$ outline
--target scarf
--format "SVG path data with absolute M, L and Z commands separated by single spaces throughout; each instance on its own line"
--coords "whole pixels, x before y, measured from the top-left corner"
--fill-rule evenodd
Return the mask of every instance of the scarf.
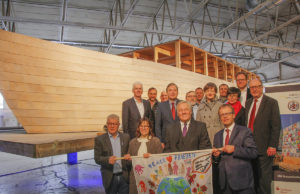
M 235 117 L 237 115 L 240 110 L 241 110 L 242 106 L 240 101 L 235 102 L 237 103 L 231 104 L 228 102 L 226 103 L 229 104 L 233 107 L 235 112 Z
M 140 156 L 143 156 L 144 153 L 147 153 L 147 148 L 146 143 L 150 140 L 147 138 L 138 138 L 137 141 L 141 143 L 141 144 L 138 150 L 138 154 L 136 155 Z

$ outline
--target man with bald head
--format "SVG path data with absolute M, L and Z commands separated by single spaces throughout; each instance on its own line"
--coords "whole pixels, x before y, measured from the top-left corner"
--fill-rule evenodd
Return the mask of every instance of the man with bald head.
M 246 111 L 247 127 L 251 129 L 253 133 L 254 139 L 257 146 L 258 152 L 258 158 L 254 160 L 253 165 L 255 182 L 255 186 L 258 194 L 271 194 L 272 167 L 273 161 L 273 157 L 276 153 L 276 149 L 278 145 L 281 126 L 280 114 L 279 109 L 278 102 L 274 99 L 263 94 L 263 85 L 260 79 L 254 79 L 249 82 L 249 86 L 252 97 L 246 101 Z

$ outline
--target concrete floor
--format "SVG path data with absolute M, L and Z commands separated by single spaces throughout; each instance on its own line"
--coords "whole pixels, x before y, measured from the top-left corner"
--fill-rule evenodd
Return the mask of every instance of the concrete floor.
M 86 194 L 91 193 L 105 193 L 103 188 L 101 175 L 99 165 L 95 164 L 93 157 L 93 151 L 78 152 L 78 164 L 72 165 L 66 164 L 67 156 L 63 155 L 38 159 L 34 159 L 16 155 L 0 152 L 0 194 L 21 194 L 60 193 L 82 193 Z

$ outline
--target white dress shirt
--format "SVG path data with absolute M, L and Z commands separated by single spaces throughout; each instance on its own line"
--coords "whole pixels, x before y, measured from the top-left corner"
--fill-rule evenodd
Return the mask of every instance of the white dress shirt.
M 256 115 L 260 106 L 263 95 L 257 99 L 256 106 L 255 117 L 256 119 Z M 254 98 L 250 107 L 250 109 L 248 114 L 248 118 L 247 122 L 248 120 L 247 127 L 250 119 L 250 117 L 252 110 L 255 100 Z
M 182 134 L 183 134 L 184 122 L 180 121 Z M 190 123 L 190 119 L 187 123 L 186 121 L 187 125 L 187 129 L 186 133 L 187 133 L 189 128 Z
M 141 102 L 139 102 L 134 98 L 136 104 L 141 117 L 142 119 L 144 116 L 144 106 L 143 101 L 141 98 Z
M 245 105 L 247 98 L 247 87 L 245 87 L 244 90 L 241 90 L 241 94 L 240 99 L 239 99 L 243 107 L 245 107 Z

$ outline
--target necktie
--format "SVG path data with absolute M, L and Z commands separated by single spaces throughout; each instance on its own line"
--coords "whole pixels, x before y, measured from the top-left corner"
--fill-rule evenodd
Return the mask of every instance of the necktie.
M 225 130 L 227 134 L 225 140 L 225 145 L 228 145 L 230 136 L 229 135 L 229 129 L 225 129 Z
M 172 111 L 171 109 L 172 113 L 173 120 L 175 120 L 175 109 L 174 102 L 172 102 Z
M 183 131 L 183 135 L 185 138 L 187 131 L 187 123 L 184 123 Z
M 256 107 L 257 99 L 255 99 L 254 102 L 254 104 L 251 112 L 249 121 L 248 128 L 251 128 L 252 133 L 253 131 L 253 126 L 255 118 Z

